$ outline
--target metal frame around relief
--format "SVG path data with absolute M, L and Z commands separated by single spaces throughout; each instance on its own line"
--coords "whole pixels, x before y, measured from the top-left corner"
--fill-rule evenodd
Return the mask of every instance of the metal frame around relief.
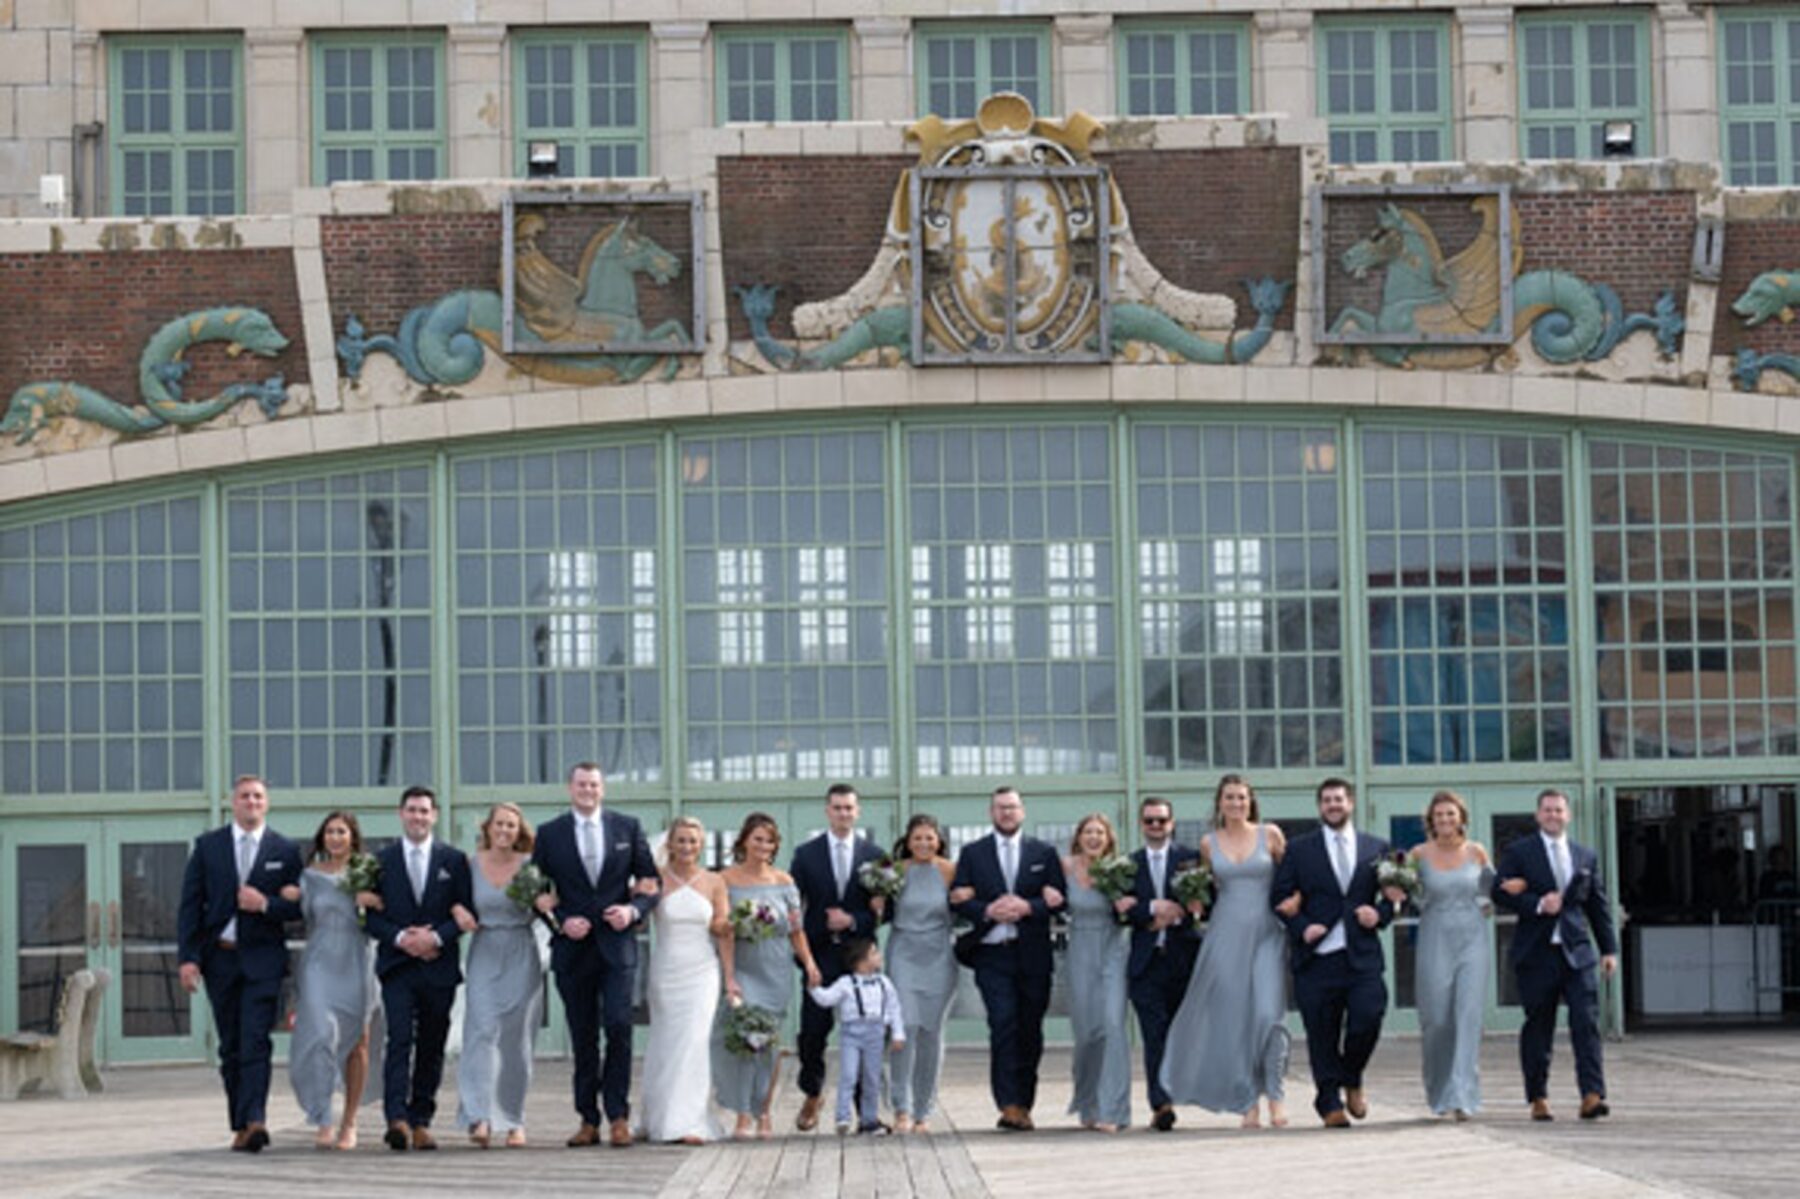
M 912 232 L 909 249 L 911 273 L 911 361 L 914 366 L 993 364 L 1002 365 L 1100 363 L 1111 361 L 1111 219 L 1112 195 L 1109 171 L 1101 165 L 1087 165 L 914 167 L 908 180 Z M 1096 351 L 1070 350 L 1032 354 L 1015 349 L 1017 309 L 1009 303 L 1005 335 L 1007 350 L 989 353 L 965 352 L 926 353 L 924 330 L 925 283 L 924 279 L 923 204 L 926 182 L 944 179 L 993 180 L 1004 181 L 1007 244 L 1006 281 L 1009 298 L 1017 290 L 1018 242 L 1014 201 L 1017 180 L 1080 178 L 1094 181 L 1097 213 L 1098 263 L 1098 342 Z
M 1513 302 L 1514 271 L 1511 189 L 1509 184 L 1460 183 L 1431 185 L 1332 184 L 1315 186 L 1309 200 L 1311 224 L 1310 263 L 1313 277 L 1315 342 L 1322 345 L 1487 346 L 1509 345 L 1515 340 Z M 1325 258 L 1327 200 L 1334 198 L 1376 199 L 1470 197 L 1492 195 L 1499 198 L 1499 330 L 1473 334 L 1438 334 L 1416 331 L 1386 333 L 1330 332 L 1331 314 L 1327 311 L 1328 273 Z
M 509 355 L 632 354 L 701 354 L 705 350 L 706 308 L 706 268 L 704 194 L 700 192 L 635 192 L 602 194 L 568 191 L 514 190 L 503 198 L 502 329 L 502 352 Z M 692 303 L 689 342 L 659 341 L 559 342 L 546 345 L 521 346 L 515 339 L 516 262 L 515 221 L 518 208 L 584 205 L 597 208 L 682 204 L 690 208 Z

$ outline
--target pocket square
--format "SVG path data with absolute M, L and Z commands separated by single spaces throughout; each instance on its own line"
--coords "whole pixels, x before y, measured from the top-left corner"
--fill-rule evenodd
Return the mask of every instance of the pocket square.
M 436 876 L 436 881 L 449 881 L 451 876 L 449 871 L 445 868 L 440 868 Z
M 279 871 L 282 867 L 282 863 L 275 861 L 264 862 L 263 869 L 266 871 Z
M 1030 871 L 1034 873 L 1040 872 L 1045 869 L 1045 864 L 1040 862 L 1032 865 L 1031 864 Z
M 613 850 L 619 852 L 628 851 L 631 847 L 630 842 L 622 842 L 613 844 Z

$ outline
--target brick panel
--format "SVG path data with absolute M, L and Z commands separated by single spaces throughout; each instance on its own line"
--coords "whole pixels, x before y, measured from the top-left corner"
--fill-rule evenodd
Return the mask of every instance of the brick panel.
M 241 305 L 266 311 L 291 345 L 274 359 L 230 357 L 219 341 L 194 346 L 185 356 L 192 368 L 182 385 L 185 400 L 206 399 L 233 382 L 257 382 L 279 372 L 289 384 L 308 382 L 307 358 L 291 251 L 285 249 L 0 254 L 0 399 L 27 382 L 65 380 L 89 386 L 124 404 L 138 402 L 137 363 L 147 341 L 164 323 L 188 313 L 221 306 Z
M 1694 194 L 1683 191 L 1537 194 L 1514 195 L 1514 226 L 1525 247 L 1523 270 L 1556 269 L 1573 272 L 1591 283 L 1606 283 L 1617 292 L 1628 313 L 1649 312 L 1663 290 L 1673 289 L 1678 307 L 1685 304 L 1697 218 Z
M 393 333 L 407 310 L 452 291 L 475 288 L 498 289 L 502 256 L 501 215 L 498 211 L 461 214 L 419 214 L 359 217 L 331 217 L 321 220 L 321 241 L 335 333 L 342 333 L 345 321 L 355 315 L 369 333 Z
M 1713 352 L 1716 356 L 1733 354 L 1742 347 L 1765 353 L 1783 352 L 1800 355 L 1800 322 L 1783 322 L 1776 317 L 1750 329 L 1730 307 L 1756 277 L 1766 271 L 1792 269 L 1800 273 L 1800 221 L 1793 220 L 1731 221 L 1726 228 L 1722 277 L 1715 319 Z

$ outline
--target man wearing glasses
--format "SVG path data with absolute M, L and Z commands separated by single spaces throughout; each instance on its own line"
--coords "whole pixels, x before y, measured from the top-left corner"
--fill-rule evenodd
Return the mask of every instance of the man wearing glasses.
M 1200 856 L 1195 849 L 1173 843 L 1174 817 L 1170 800 L 1147 796 L 1139 806 L 1143 846 L 1132 854 L 1137 866 L 1133 904 L 1128 913 L 1132 928 L 1129 964 L 1129 994 L 1140 1024 L 1153 1128 L 1167 1132 L 1176 1124 L 1176 1113 L 1159 1079 L 1168 1028 L 1183 999 L 1195 961 L 1200 940 L 1195 923 L 1184 908 L 1173 899 L 1172 885 L 1175 874 Z

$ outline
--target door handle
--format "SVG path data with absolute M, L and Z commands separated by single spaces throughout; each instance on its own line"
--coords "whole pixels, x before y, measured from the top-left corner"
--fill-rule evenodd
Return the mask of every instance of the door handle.
M 120 903 L 116 900 L 108 903 L 108 946 L 116 949 L 120 944 Z
M 87 943 L 89 948 L 99 949 L 101 942 L 101 923 L 100 904 L 96 901 L 88 904 L 87 935 Z

